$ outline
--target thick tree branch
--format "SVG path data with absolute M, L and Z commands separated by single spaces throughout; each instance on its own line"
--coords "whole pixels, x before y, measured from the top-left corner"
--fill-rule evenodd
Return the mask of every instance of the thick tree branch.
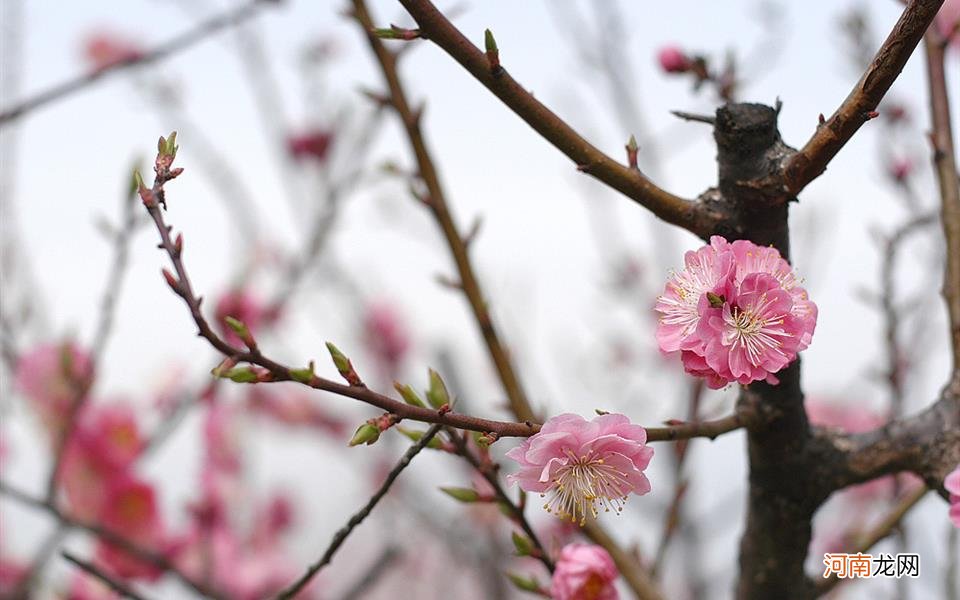
M 287 600 L 296 596 L 312 579 L 323 567 L 330 563 L 334 555 L 353 530 L 368 516 L 379 502 L 387 493 L 394 482 L 400 474 L 420 451 L 427 446 L 443 426 L 435 424 L 425 432 L 421 438 L 409 448 L 387 476 L 384 482 L 362 509 L 352 516 L 346 525 L 337 532 L 322 556 L 317 562 L 310 566 L 303 576 L 276 596 L 276 600 Z
M 249 0 L 248 2 L 233 8 L 222 14 L 217 15 L 178 35 L 141 56 L 89 72 L 76 78 L 59 84 L 0 112 L 0 127 L 34 110 L 87 87 L 102 79 L 106 75 L 136 66 L 156 62 L 175 54 L 190 47 L 222 29 L 241 23 L 256 14 L 262 4 L 270 4 L 274 0 Z
M 933 160 L 941 196 L 942 220 L 946 244 L 946 267 L 943 286 L 943 295 L 947 305 L 950 329 L 950 340 L 953 356 L 953 372 L 952 383 L 956 394 L 960 394 L 960 188 L 952 130 L 949 99 L 944 69 L 945 53 L 944 42 L 932 28 L 925 38 L 926 58 L 932 120 L 931 141 L 933 145 Z
M 437 44 L 530 126 L 577 165 L 578 169 L 598 179 L 647 208 L 664 221 L 681 227 L 705 239 L 716 230 L 719 218 L 702 204 L 678 197 L 656 186 L 639 171 L 612 159 L 587 141 L 563 120 L 539 101 L 498 64 L 492 64 L 487 55 L 472 43 L 428 0 L 399 0 L 418 23 L 422 36 Z
M 821 124 L 804 147 L 785 162 L 783 170 L 783 184 L 788 196 L 795 196 L 808 184 L 826 170 L 827 165 L 863 124 L 875 116 L 875 112 L 881 100 L 898 76 L 942 4 L 944 0 L 911 0 L 889 35 L 880 48 L 866 71 L 837 110 L 826 122 Z

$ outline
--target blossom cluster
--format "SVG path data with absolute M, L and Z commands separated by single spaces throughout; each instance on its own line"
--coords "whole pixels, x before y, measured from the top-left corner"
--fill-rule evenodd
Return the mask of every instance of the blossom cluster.
M 709 387 L 716 389 L 733 382 L 745 384 L 761 380 L 774 384 L 779 382 L 774 375 L 793 361 L 810 344 L 817 320 L 817 307 L 808 297 L 797 276 L 775 248 L 758 246 L 746 240 L 730 242 L 719 236 L 713 236 L 708 245 L 685 254 L 685 268 L 672 274 L 655 306 L 660 318 L 655 336 L 662 352 L 669 353 L 679 352 L 685 369 L 688 373 L 705 379 Z
M 625 415 L 605 413 L 589 422 L 576 414 L 561 414 L 546 421 L 539 432 L 505 454 L 520 464 L 519 473 L 507 477 L 526 491 L 540 493 L 542 497 L 550 496 L 543 508 L 560 517 L 583 525 L 588 514 L 596 518 L 601 510 L 621 512 L 629 494 L 645 495 L 652 488 L 644 472 L 655 452 L 646 445 L 646 429 L 631 423 Z

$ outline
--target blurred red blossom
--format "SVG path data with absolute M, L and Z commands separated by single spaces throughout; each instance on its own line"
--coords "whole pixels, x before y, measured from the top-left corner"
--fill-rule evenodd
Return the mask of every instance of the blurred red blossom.
M 274 419 L 278 422 L 286 425 L 307 427 L 339 437 L 343 435 L 347 428 L 345 421 L 321 407 L 311 395 L 302 391 L 296 390 L 275 391 L 264 386 L 252 386 L 247 396 L 247 406 L 255 413 Z
M 574 543 L 566 546 L 562 549 L 552 579 L 551 597 L 557 600 L 616 600 L 620 597 L 614 584 L 619 574 L 615 565 L 609 554 L 602 546 Z
M 146 53 L 140 45 L 124 36 L 116 33 L 102 31 L 92 34 L 84 41 L 83 48 L 84 59 L 89 63 L 94 71 L 99 71 L 119 64 L 138 61 L 142 59 Z
M 367 306 L 363 321 L 364 339 L 368 350 L 377 361 L 384 372 L 392 374 L 397 371 L 410 346 L 410 342 L 406 327 L 394 305 L 384 302 L 377 302 Z
M 220 296 L 217 302 L 215 312 L 215 319 L 219 330 L 228 343 L 236 347 L 244 347 L 243 342 L 226 322 L 227 316 L 242 322 L 253 336 L 263 327 L 275 321 L 277 316 L 252 292 L 243 288 L 235 288 Z
M 943 37 L 949 40 L 950 43 L 955 46 L 960 45 L 960 0 L 946 0 L 941 7 L 935 18 L 935 23 L 938 30 Z
M 313 129 L 299 133 L 290 135 L 287 140 L 287 147 L 288 151 L 292 157 L 298 160 L 312 160 L 322 164 L 326 159 L 334 138 L 332 131 L 321 129 Z
M 111 481 L 106 490 L 105 501 L 100 513 L 100 521 L 106 529 L 112 531 L 138 547 L 155 552 L 160 552 L 166 544 L 164 537 L 164 529 L 153 486 L 130 475 L 125 475 Z M 97 560 L 110 572 L 121 578 L 144 578 L 153 580 L 159 577 L 162 571 L 157 565 L 148 562 L 101 538 L 98 542 L 96 553 Z

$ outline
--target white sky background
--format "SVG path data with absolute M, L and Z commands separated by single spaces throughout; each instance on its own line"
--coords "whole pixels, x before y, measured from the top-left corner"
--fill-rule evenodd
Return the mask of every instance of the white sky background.
M 681 266 L 681 250 L 698 245 L 688 233 L 669 233 L 668 246 L 652 241 L 651 219 L 643 209 L 584 176 L 435 46 L 422 42 L 401 61 L 409 95 L 426 99 L 425 128 L 452 206 L 464 231 L 474 216 L 483 214 L 484 228 L 471 252 L 504 336 L 514 347 L 529 396 L 550 412 L 618 410 L 647 425 L 686 414 L 679 369 L 666 372 L 653 349 L 653 326 L 645 315 L 670 267 Z M 53 338 L 70 331 L 90 340 L 111 249 L 92 224 L 99 214 L 115 220 L 133 156 L 151 157 L 157 136 L 179 128 L 181 178 L 169 185 L 169 222 L 185 233 L 186 262 L 196 289 L 210 297 L 228 286 L 240 256 L 223 204 L 194 160 L 190 129 L 165 119 L 135 89 L 137 78 L 120 74 L 27 116 L 16 130 L 16 155 L 6 149 L 13 130 L 4 128 L 0 165 L 14 182 L 11 202 Z M 794 260 L 821 312 L 814 343 L 803 355 L 805 392 L 882 408 L 887 396 L 867 373 L 883 359 L 881 321 L 852 294 L 860 286 L 876 287 L 879 263 L 868 229 L 888 230 L 905 216 L 877 157 L 879 125 L 869 122 L 793 207 Z M 349 200 L 331 252 L 367 298 L 395 301 L 409 321 L 415 343 L 406 379 L 420 386 L 438 348 L 451 346 L 475 411 L 493 415 L 501 393 L 462 299 L 434 283 L 434 275 L 453 271 L 435 225 L 399 184 L 380 181 Z M 656 49 L 669 42 L 719 58 L 729 48 L 743 56 L 764 39 L 756 2 L 622 3 L 642 111 L 662 158 L 661 186 L 691 198 L 715 182 L 714 147 L 708 126 L 679 122 L 667 111 L 711 112 L 716 104 L 708 89 L 694 96 L 686 79 L 662 76 L 655 62 Z M 236 37 L 228 31 L 141 73 L 143 77 L 163 76 L 175 82 L 191 119 L 226 154 L 257 201 L 256 217 L 273 243 L 292 251 L 304 231 L 288 209 L 275 158 L 236 51 Z M 380 88 L 380 76 L 354 24 L 337 15 L 344 3 L 291 1 L 257 19 L 285 102 L 287 128 L 332 121 L 336 105 L 366 106 L 356 87 Z M 213 365 L 212 351 L 196 336 L 187 312 L 158 274 L 167 261 L 155 247 L 155 232 L 142 229 L 133 241 L 131 263 L 97 390 L 104 396 L 122 395 L 147 407 L 157 386 L 180 364 L 196 379 Z M 619 158 L 630 132 L 618 128 L 605 92 L 588 84 L 570 41 L 562 38 L 548 2 L 491 0 L 471 3 L 455 23 L 478 44 L 487 26 L 495 32 L 503 64 L 511 74 L 604 151 Z M 857 79 L 837 22 L 856 2 L 783 3 L 782 45 L 754 75 L 745 71 L 741 100 L 769 103 L 783 99 L 780 128 L 786 143 L 798 147 L 811 135 L 819 113 L 831 114 Z M 155 1 L 25 3 L 22 98 L 85 70 L 79 53 L 84 36 L 99 28 L 128 34 L 150 48 L 193 24 L 183 4 Z M 278 431 L 251 432 L 252 478 L 265 489 L 277 482 L 297 491 L 307 532 L 294 546 L 299 561 L 311 560 L 362 499 L 366 489 L 352 473 L 372 463 L 373 449 L 343 450 L 305 435 L 277 435 Z M 692 458 L 694 513 L 714 508 L 720 526 L 702 554 L 719 594 L 732 586 L 745 475 L 744 439 L 737 433 L 713 443 L 695 442 Z M 354 309 L 317 279 L 297 301 L 298 310 L 264 348 L 293 363 L 315 358 L 326 367 L 322 341 L 334 340 L 362 366 Z M 591 231 L 589 212 L 615 222 L 628 248 L 646 257 L 645 296 L 614 300 L 606 289 L 611 264 Z M 939 283 L 926 288 L 933 325 L 919 348 L 923 368 L 909 386 L 908 405 L 915 410 L 934 399 L 948 368 Z M 191 422 L 146 469 L 163 481 L 166 513 L 176 515 L 192 486 L 196 460 L 195 423 Z M 37 490 L 46 465 L 29 441 L 35 433 L 17 402 L 3 416 L 14 454 L 3 476 Z M 627 539 L 637 526 L 643 550 L 652 552 L 670 487 L 658 488 L 657 468 L 666 471 L 668 446 L 657 446 L 662 458 L 652 472 L 654 495 L 633 499 L 615 529 Z M 305 44 L 332 39 L 340 51 L 330 70 L 331 103 L 306 107 L 297 63 Z M 911 521 L 924 562 L 945 556 L 946 506 L 930 497 Z M 923 130 L 928 122 L 922 54 L 916 53 L 893 88 Z M 4 525 L 21 516 L 31 529 L 5 526 L 4 544 L 25 553 L 35 542 L 40 521 L 3 502 Z M 385 119 L 374 156 L 410 165 L 406 145 L 392 116 Z M 458 471 L 439 481 L 430 473 L 442 460 L 423 457 L 411 469 L 440 511 L 452 508 L 428 490 L 435 484 L 467 484 Z M 916 284 L 937 245 L 915 242 L 903 254 L 903 282 Z M 868 2 L 874 38 L 881 42 L 902 8 L 897 1 Z M 608 341 L 627 339 L 639 356 L 630 373 L 608 373 Z M 378 23 L 410 24 L 397 3 L 381 0 L 370 2 Z M 928 162 L 922 162 L 915 184 L 926 205 L 933 206 L 936 192 Z M 707 405 L 716 415 L 729 412 L 735 392 L 709 393 Z M 362 419 L 373 414 L 340 397 L 321 399 Z M 932 597 L 940 582 L 929 580 L 912 597 Z M 918 134 L 912 143 L 924 160 L 928 152 Z M 665 247 L 670 264 L 651 262 Z M 307 191 L 312 180 L 304 175 L 294 183 Z M 956 54 L 947 74 L 957 82 Z

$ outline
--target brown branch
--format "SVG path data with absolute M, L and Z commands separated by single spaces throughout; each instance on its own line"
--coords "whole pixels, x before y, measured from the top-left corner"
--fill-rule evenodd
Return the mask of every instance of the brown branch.
M 744 414 L 739 413 L 711 421 L 697 421 L 657 428 L 651 427 L 646 428 L 648 442 L 684 440 L 697 437 L 705 437 L 712 440 L 721 435 L 745 427 Z
M 291 585 L 276 596 L 276 600 L 287 600 L 293 597 L 306 586 L 319 571 L 331 561 L 334 555 L 356 526 L 360 524 L 387 493 L 395 480 L 421 450 L 426 447 L 443 426 L 435 424 L 425 432 L 421 438 L 409 448 L 397 464 L 390 472 L 382 485 L 361 510 L 352 516 L 346 525 L 337 532 L 322 556 L 317 562 L 310 566 L 304 575 Z
M 83 560 L 64 550 L 61 555 L 64 559 L 73 564 L 88 574 L 104 583 L 115 592 L 121 596 L 134 600 L 145 600 L 145 598 L 128 586 L 110 576 L 90 562 Z
M 658 187 L 638 171 L 616 161 L 588 142 L 562 119 L 539 101 L 499 65 L 492 66 L 486 54 L 471 43 L 429 0 L 399 0 L 418 23 L 423 36 L 439 46 L 545 139 L 574 162 L 578 169 L 598 179 L 647 208 L 664 221 L 681 227 L 705 239 L 716 230 L 718 219 L 701 204 L 678 197 Z
M 516 524 L 518 524 L 537 549 L 537 554 L 533 556 L 543 564 L 549 572 L 553 573 L 555 566 L 546 547 L 541 542 L 526 517 L 523 506 L 519 505 L 512 500 L 503 488 L 497 476 L 496 467 L 491 463 L 486 465 L 470 451 L 465 437 L 454 430 L 447 430 L 459 455 L 465 459 L 488 483 L 493 489 L 497 500 L 501 505 L 509 509 Z
M 876 116 L 875 112 L 881 100 L 898 76 L 936 14 L 944 0 L 912 0 L 906 8 L 863 75 L 837 110 L 827 121 L 819 125 L 813 135 L 800 151 L 789 158 L 784 165 L 782 174 L 784 187 L 788 195 L 795 196 L 808 184 L 825 171 L 830 161 L 865 122 Z
M 944 69 L 945 49 L 943 42 L 932 28 L 925 38 L 926 58 L 932 120 L 931 141 L 933 145 L 933 160 L 941 196 L 942 219 L 946 244 L 946 267 L 943 286 L 943 295 L 947 305 L 950 329 L 950 340 L 953 356 L 953 375 L 951 384 L 960 395 L 960 187 L 952 131 L 949 99 Z
M 138 559 L 155 566 L 161 570 L 172 574 L 183 583 L 204 597 L 213 598 L 222 598 L 222 596 L 202 583 L 194 580 L 179 569 L 163 555 L 144 548 L 132 542 L 120 535 L 95 523 L 91 523 L 75 519 L 60 511 L 53 502 L 36 498 L 0 480 L 0 495 L 5 495 L 22 504 L 48 513 L 58 522 L 69 528 L 83 530 L 109 543 L 114 545 Z
M 915 489 L 906 493 L 893 509 L 880 522 L 864 535 L 855 548 L 845 550 L 847 554 L 867 553 L 878 543 L 893 533 L 907 513 L 924 497 L 929 490 L 926 486 L 921 485 Z M 825 594 L 844 581 L 834 572 L 829 577 L 819 580 L 816 585 L 816 594 L 821 595 Z
M 139 57 L 110 65 L 56 85 L 22 102 L 0 112 L 0 127 L 34 110 L 75 92 L 83 89 L 97 82 L 108 74 L 159 61 L 188 48 L 204 40 L 221 29 L 241 23 L 256 14 L 262 4 L 271 4 L 273 0 L 249 0 L 248 2 L 231 9 L 224 13 L 213 17 L 163 43 Z
M 373 32 L 374 24 L 364 1 L 353 0 L 353 16 L 366 33 L 367 41 L 378 62 L 389 91 L 389 102 L 401 120 L 417 163 L 419 175 L 427 189 L 427 204 L 442 231 L 455 263 L 460 279 L 460 285 L 469 303 L 476 322 L 503 386 L 512 411 L 518 420 L 537 420 L 513 366 L 509 353 L 501 340 L 492 318 L 484 295 L 469 258 L 467 244 L 458 229 L 439 178 L 435 164 L 420 127 L 419 112 L 413 110 L 400 80 L 396 65 L 397 58 Z

